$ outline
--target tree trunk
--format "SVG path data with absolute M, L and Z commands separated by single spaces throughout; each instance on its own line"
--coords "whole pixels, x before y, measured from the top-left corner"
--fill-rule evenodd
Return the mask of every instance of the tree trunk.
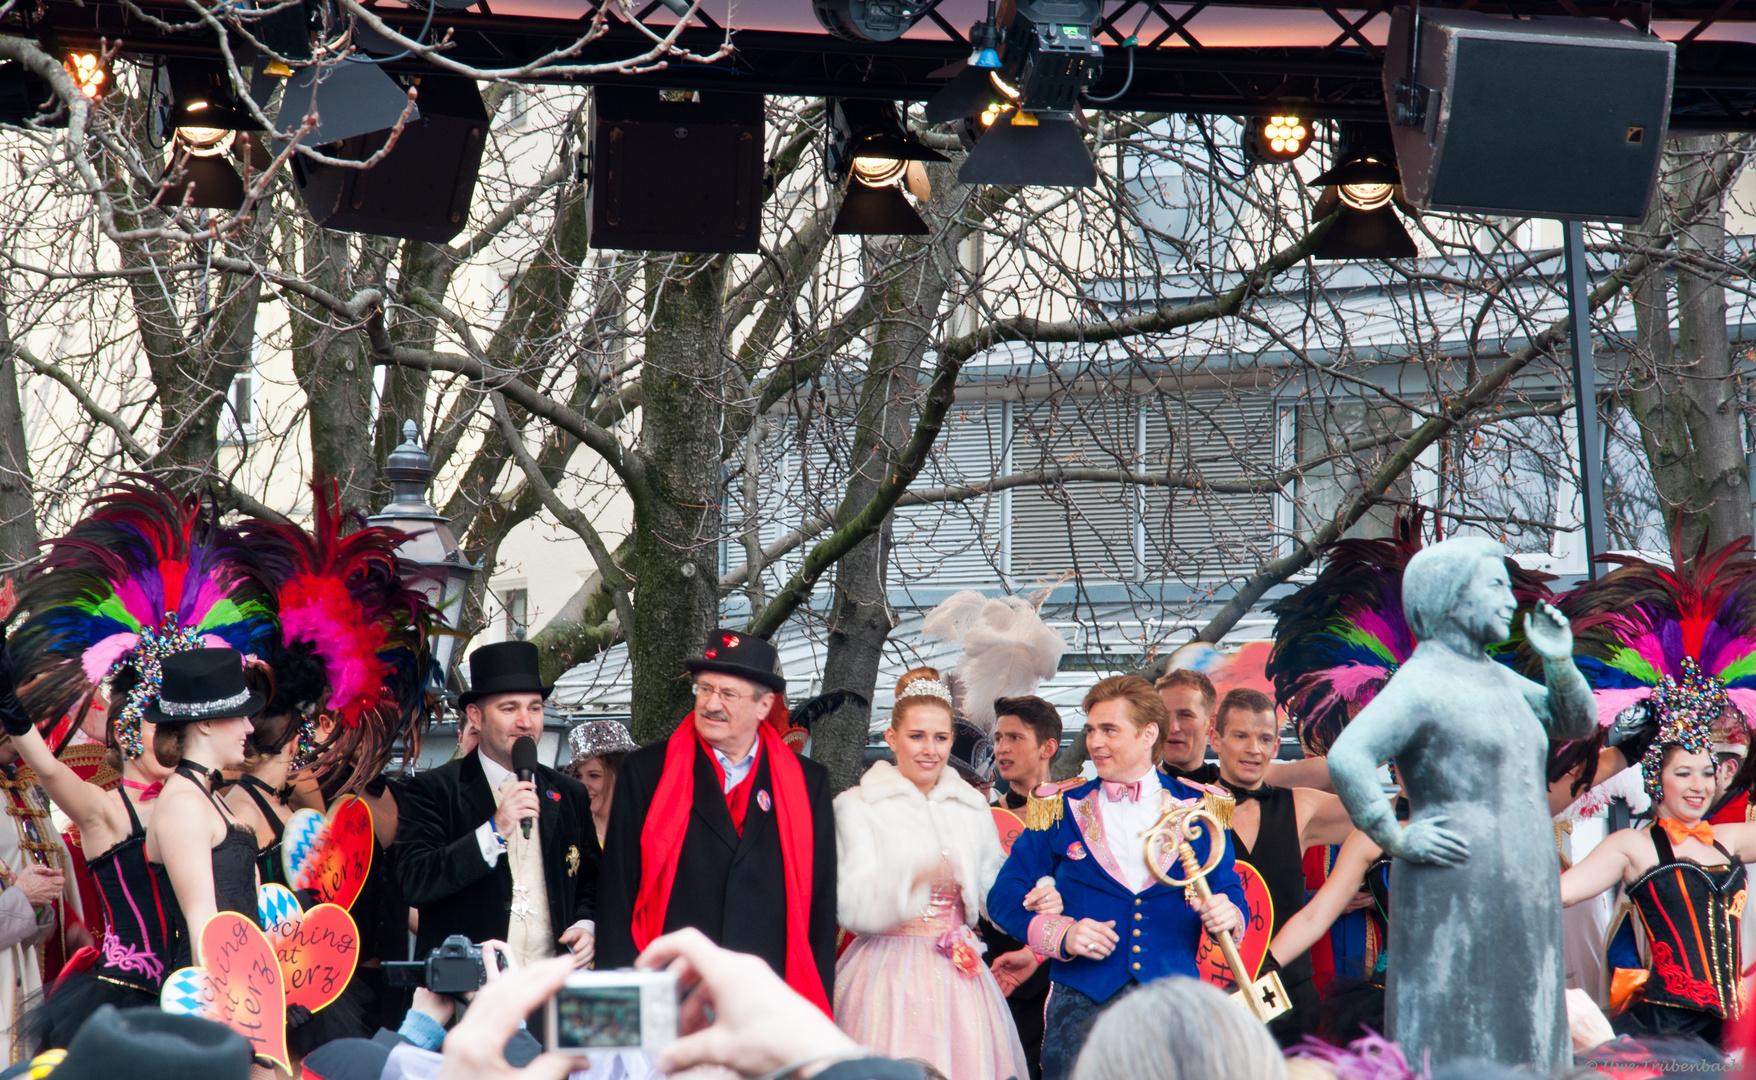
M 627 569 L 635 582 L 634 625 L 626 629 L 632 676 L 632 733 L 643 745 L 667 736 L 693 705 L 682 662 L 699 653 L 718 620 L 718 543 L 722 473 L 723 390 L 728 366 L 722 316 L 729 261 L 726 257 L 679 253 L 672 261 L 654 258 L 647 271 L 648 295 L 654 298 L 641 375 L 642 412 L 639 442 L 652 479 L 653 497 L 637 500 L 634 509 L 634 551 Z
M 853 446 L 857 454 L 838 513 L 838 525 L 845 524 L 871 500 L 911 434 L 925 356 L 934 342 L 946 286 L 941 267 L 952 257 L 943 227 L 928 245 L 906 241 L 885 260 L 890 264 L 877 270 L 882 315 L 874 326 L 872 357 L 864 386 Z M 897 621 L 888 600 L 888 570 L 892 532 L 891 522 L 859 544 L 837 562 L 823 680 L 824 690 L 850 689 L 873 701 L 884 646 Z M 813 724 L 811 756 L 829 769 L 833 793 L 857 784 L 863 771 L 872 710 L 851 702 Z M 932 168 L 935 191 L 948 195 L 954 190 L 949 167 Z M 949 206 L 938 206 L 932 218 L 942 222 Z
M 38 539 L 28 441 L 18 390 L 19 375 L 9 323 L 4 308 L 0 306 L 0 563 L 11 568 L 36 557 Z
M 1672 344 L 1670 288 L 1663 268 L 1650 273 L 1634 287 L 1637 339 L 1631 400 L 1666 524 L 1680 535 L 1683 553 L 1692 554 L 1704 543 L 1709 551 L 1751 533 L 1751 504 L 1743 445 L 1744 420 L 1741 395 L 1728 342 L 1725 289 L 1710 273 L 1680 260 L 1675 264 L 1677 332 Z M 1665 214 L 1699 199 L 1726 144 L 1720 136 L 1686 136 L 1673 139 L 1666 188 L 1638 232 L 1646 236 L 1661 230 Z M 1709 262 L 1725 258 L 1725 214 L 1721 197 L 1678 234 L 1677 247 Z
M 374 370 L 366 355 L 366 340 L 355 328 L 335 325 L 331 315 L 308 305 L 303 317 L 293 321 L 293 370 L 305 394 L 313 477 L 338 484 L 342 509 L 368 513 L 378 470 L 372 405 Z M 349 295 L 355 286 L 348 235 L 309 225 L 304 247 L 306 277 L 334 295 Z

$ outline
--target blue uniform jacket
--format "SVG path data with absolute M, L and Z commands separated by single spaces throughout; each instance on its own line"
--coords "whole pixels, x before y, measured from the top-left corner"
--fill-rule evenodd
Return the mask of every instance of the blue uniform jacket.
M 1049 977 L 1102 1003 L 1132 980 L 1144 983 L 1169 975 L 1197 976 L 1195 957 L 1203 930 L 1199 917 L 1186 901 L 1183 890 L 1154 882 L 1138 895 L 1127 884 L 1103 832 L 1097 806 L 1102 792 L 1096 780 L 1063 791 L 1060 819 L 1045 828 L 1025 830 L 1017 839 L 987 898 L 990 918 L 1011 936 L 1040 948 L 1048 920 L 1024 909 L 1023 899 L 1041 877 L 1054 877 L 1066 917 L 1113 921 L 1121 940 L 1106 959 L 1051 959 Z M 1227 897 L 1249 918 L 1230 844 L 1221 833 L 1227 851 L 1207 880 L 1213 892 Z M 1205 791 L 1155 770 L 1148 775 L 1160 784 L 1162 805 L 1201 799 Z M 1205 863 L 1209 840 L 1204 836 L 1193 845 Z M 1180 866 L 1171 875 L 1182 878 Z M 1169 869 L 1168 857 L 1160 869 Z

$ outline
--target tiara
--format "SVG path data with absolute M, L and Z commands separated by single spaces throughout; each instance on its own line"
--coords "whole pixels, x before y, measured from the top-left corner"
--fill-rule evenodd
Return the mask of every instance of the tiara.
M 953 705 L 952 693 L 942 680 L 930 678 L 919 678 L 905 685 L 897 700 L 916 697 L 930 697 L 942 700 L 949 706 Z

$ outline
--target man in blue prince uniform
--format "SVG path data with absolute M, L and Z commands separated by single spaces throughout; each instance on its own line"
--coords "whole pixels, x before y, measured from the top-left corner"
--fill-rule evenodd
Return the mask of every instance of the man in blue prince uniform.
M 1044 786 L 1026 809 L 1026 831 L 1018 838 L 987 899 L 991 919 L 1052 963 L 1042 1058 L 1043 1080 L 1067 1080 L 1099 1010 L 1136 986 L 1169 975 L 1197 976 L 1195 957 L 1201 933 L 1241 935 L 1246 924 L 1244 895 L 1229 846 L 1207 880 L 1214 895 L 1198 909 L 1189 905 L 1183 889 L 1161 884 L 1145 864 L 1144 837 L 1168 806 L 1202 800 L 1207 790 L 1159 773 L 1152 757 L 1167 719 L 1163 701 L 1148 682 L 1130 675 L 1098 681 L 1085 697 L 1087 751 L 1100 779 L 1064 789 Z M 1183 871 L 1168 851 L 1159 859 L 1159 868 L 1180 879 Z M 1192 845 L 1204 863 L 1212 840 L 1204 836 Z

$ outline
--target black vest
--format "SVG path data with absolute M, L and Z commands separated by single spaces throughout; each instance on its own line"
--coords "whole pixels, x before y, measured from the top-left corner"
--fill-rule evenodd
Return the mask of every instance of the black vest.
M 1294 795 L 1291 789 L 1264 784 L 1260 789 L 1260 821 L 1255 848 L 1247 848 L 1234 830 L 1228 830 L 1237 861 L 1249 863 L 1261 876 L 1267 888 L 1273 907 L 1271 939 L 1306 902 L 1306 886 Z M 1288 985 L 1313 978 L 1312 963 L 1308 952 L 1281 968 L 1283 982 Z

